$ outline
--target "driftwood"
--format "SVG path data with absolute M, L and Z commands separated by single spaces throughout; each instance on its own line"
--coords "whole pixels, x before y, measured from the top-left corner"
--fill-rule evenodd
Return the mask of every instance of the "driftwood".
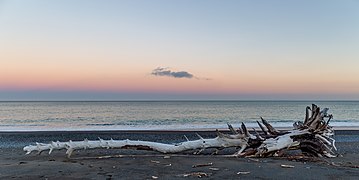
M 90 140 L 62 142 L 52 142 L 48 144 L 38 143 L 24 147 L 23 150 L 29 154 L 33 151 L 37 151 L 40 153 L 49 149 L 49 154 L 54 150 L 67 149 L 66 154 L 70 157 L 74 150 L 84 149 L 105 148 L 113 148 L 146 150 L 157 151 L 163 153 L 178 153 L 190 150 L 198 150 L 197 153 L 209 148 L 215 148 L 217 151 L 224 148 L 235 147 L 239 149 L 236 153 L 230 156 L 241 157 L 257 157 L 282 156 L 284 151 L 293 150 L 300 150 L 305 154 L 313 156 L 337 157 L 336 150 L 335 141 L 332 137 L 335 131 L 328 125 L 333 116 L 328 114 L 328 108 L 321 109 L 313 103 L 312 107 L 307 106 L 304 122 L 298 121 L 293 124 L 293 130 L 285 131 L 281 131 L 277 130 L 268 122 L 261 117 L 261 122 L 257 121 L 261 131 L 257 132 L 254 128 L 254 134 L 250 133 L 244 123 L 236 130 L 228 123 L 228 127 L 232 134 L 226 134 L 222 133 L 217 130 L 217 137 L 208 139 L 203 138 L 197 134 L 199 138 L 198 140 L 184 142 L 177 144 L 167 144 L 155 142 L 143 141 L 121 140 Z

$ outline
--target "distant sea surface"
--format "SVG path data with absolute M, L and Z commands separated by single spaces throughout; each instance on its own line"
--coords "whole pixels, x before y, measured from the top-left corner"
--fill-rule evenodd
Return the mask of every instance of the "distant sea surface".
M 333 114 L 334 118 L 331 122 L 332 126 L 352 127 L 353 126 L 359 127 L 359 101 L 321 101 L 317 102 L 295 101 L 127 101 L 125 102 L 0 102 L 0 131 L 54 131 L 87 130 L 184 130 L 210 128 L 226 128 L 226 123 L 230 123 L 238 127 L 242 121 L 249 127 L 257 127 L 256 120 L 260 120 L 260 116 L 266 119 L 276 127 L 291 127 L 294 122 L 299 120 L 303 121 L 305 114 L 305 107 L 314 103 L 322 108 L 326 107 L 330 108 L 329 113 Z

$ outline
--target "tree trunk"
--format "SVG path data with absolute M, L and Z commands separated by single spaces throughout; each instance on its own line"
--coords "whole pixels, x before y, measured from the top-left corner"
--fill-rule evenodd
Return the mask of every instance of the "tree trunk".
M 228 127 L 232 134 L 223 134 L 217 130 L 217 137 L 208 139 L 204 139 L 200 135 L 198 140 L 184 142 L 177 144 L 167 144 L 155 142 L 143 141 L 121 140 L 105 140 L 101 139 L 93 141 L 85 139 L 84 141 L 52 142 L 48 144 L 38 143 L 22 148 L 29 154 L 33 151 L 37 151 L 40 153 L 45 150 L 49 150 L 49 154 L 54 150 L 67 149 L 66 154 L 70 157 L 73 151 L 78 149 L 111 148 L 133 149 L 157 151 L 163 153 L 178 153 L 190 150 L 199 150 L 199 152 L 205 149 L 212 148 L 221 149 L 231 147 L 236 147 L 240 149 L 232 156 L 241 157 L 256 157 L 279 156 L 283 150 L 300 150 L 304 153 L 315 156 L 336 157 L 336 152 L 335 141 L 332 137 L 335 131 L 328 125 L 333 116 L 327 114 L 328 108 L 324 108 L 321 112 L 319 107 L 314 104 L 311 107 L 307 106 L 304 122 L 298 121 L 293 124 L 293 130 L 285 131 L 278 131 L 269 123 L 261 117 L 261 122 L 257 121 L 261 131 L 257 132 L 254 128 L 254 135 L 250 133 L 243 122 L 237 131 L 228 123 Z

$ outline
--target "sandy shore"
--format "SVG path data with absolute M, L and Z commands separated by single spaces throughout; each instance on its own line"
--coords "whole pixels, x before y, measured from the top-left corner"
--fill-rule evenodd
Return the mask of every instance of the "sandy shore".
M 308 162 L 287 160 L 287 158 L 229 158 L 221 155 L 211 156 L 209 152 L 204 152 L 204 155 L 181 154 L 175 155 L 163 155 L 155 152 L 113 149 L 79 150 L 70 159 L 66 158 L 64 150 L 54 152 L 49 156 L 46 152 L 40 155 L 32 154 L 26 156 L 22 150 L 22 146 L 37 142 L 48 142 L 52 140 L 80 140 L 86 137 L 90 139 L 105 138 L 143 140 L 149 140 L 170 143 L 184 141 L 183 134 L 192 139 L 196 139 L 195 133 L 187 131 L 163 131 L 159 132 L 147 131 L 123 131 L 101 132 L 12 132 L 0 133 L 0 179 L 157 179 L 197 179 L 202 172 L 202 178 L 215 179 L 290 179 L 357 179 L 359 175 L 359 131 L 336 131 L 337 146 L 342 157 L 315 159 Z M 199 132 L 203 137 L 213 137 L 215 132 Z M 292 165 L 294 168 L 284 168 L 280 165 Z M 209 166 L 192 167 L 200 164 Z

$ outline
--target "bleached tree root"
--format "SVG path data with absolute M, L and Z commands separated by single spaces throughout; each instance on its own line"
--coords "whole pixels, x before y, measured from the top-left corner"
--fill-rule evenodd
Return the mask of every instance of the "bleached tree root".
M 142 150 L 148 150 L 157 151 L 163 153 L 177 153 L 189 150 L 212 148 L 240 147 L 245 147 L 247 142 L 243 139 L 234 139 L 223 137 L 217 137 L 210 139 L 202 139 L 191 141 L 184 142 L 179 144 L 167 144 L 154 142 L 144 141 L 120 140 L 106 140 L 100 139 L 95 141 L 91 141 L 86 139 L 83 141 L 56 142 L 52 142 L 48 144 L 38 143 L 34 146 L 32 145 L 24 147 L 24 151 L 28 152 L 25 154 L 29 154 L 33 151 L 38 151 L 39 153 L 46 150 L 49 150 L 49 154 L 54 150 L 67 149 L 66 155 L 70 156 L 74 150 L 83 149 L 108 148 L 119 148 L 126 149 L 128 148 Z
M 54 150 L 67 149 L 66 154 L 70 157 L 74 150 L 84 149 L 107 148 L 113 148 L 146 150 L 155 151 L 162 153 L 178 153 L 190 150 L 198 150 L 197 153 L 200 153 L 203 149 L 214 148 L 217 150 L 230 147 L 236 147 L 240 149 L 232 156 L 239 157 L 256 157 L 279 156 L 281 151 L 285 150 L 298 149 L 309 155 L 331 157 L 336 157 L 336 152 L 335 141 L 332 137 L 335 131 L 328 125 L 333 115 L 327 115 L 328 108 L 324 108 L 321 112 L 320 108 L 313 104 L 312 107 L 306 107 L 306 114 L 304 122 L 298 121 L 293 124 L 294 129 L 289 131 L 278 131 L 264 119 L 261 117 L 261 122 L 257 121 L 261 131 L 257 132 L 254 128 L 254 135 L 250 133 L 244 123 L 236 130 L 228 123 L 228 127 L 232 134 L 223 134 L 217 130 L 217 137 L 213 138 L 205 139 L 200 136 L 198 140 L 190 141 L 188 139 L 184 142 L 176 144 L 168 144 L 155 142 L 145 141 L 119 140 L 106 140 L 100 139 L 95 141 L 86 139 L 82 141 L 56 142 L 52 142 L 48 144 L 40 143 L 33 145 L 26 146 L 22 149 L 29 154 L 33 151 L 41 152 L 49 150 L 49 155 Z

